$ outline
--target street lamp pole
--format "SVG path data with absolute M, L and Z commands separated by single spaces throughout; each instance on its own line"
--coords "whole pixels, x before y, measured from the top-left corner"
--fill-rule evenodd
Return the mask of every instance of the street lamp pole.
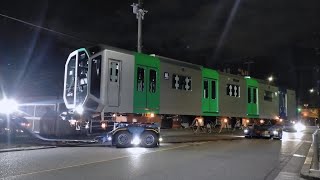
M 131 5 L 133 8 L 133 13 L 136 14 L 136 17 L 138 21 L 138 33 L 137 46 L 137 50 L 139 53 L 142 52 L 142 20 L 144 19 L 144 15 L 149 11 L 142 9 L 143 2 L 141 1 L 143 0 L 139 0 L 138 3 L 139 4 L 134 3 Z

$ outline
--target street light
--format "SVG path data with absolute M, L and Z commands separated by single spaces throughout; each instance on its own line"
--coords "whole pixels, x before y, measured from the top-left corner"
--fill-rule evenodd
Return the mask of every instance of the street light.
M 314 89 L 312 88 L 308 91 L 311 93 L 315 92 L 314 91 Z
M 272 77 L 274 76 L 270 76 L 269 78 L 268 76 L 268 81 L 271 82 L 272 82 L 274 78 Z

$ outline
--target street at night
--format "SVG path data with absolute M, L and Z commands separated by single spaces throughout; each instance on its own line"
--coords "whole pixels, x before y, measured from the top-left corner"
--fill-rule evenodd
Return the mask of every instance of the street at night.
M 0 180 L 20 179 L 25 180 L 83 180 L 87 179 L 130 180 L 297 180 L 320 179 L 320 22 L 320 0 L 273 0 L 261 1 L 239 0 L 200 0 L 194 1 L 172 0 L 123 0 L 119 1 L 83 0 L 55 1 L 51 0 L 9 0 L 0 4 Z
M 64 147 L 49 149 L 29 151 L 2 153 L 0 163 L 1 174 L 0 178 L 9 179 L 21 179 L 25 180 L 30 179 L 99 179 L 135 179 L 139 180 L 146 179 L 158 180 L 163 179 L 233 179 L 246 180 L 253 179 L 257 180 L 286 179 L 300 179 L 299 174 L 305 158 L 311 143 L 311 129 L 308 133 L 284 133 L 283 141 L 266 139 L 247 139 L 228 141 L 198 142 L 190 143 L 164 144 L 160 148 L 149 149 L 134 147 L 136 148 L 119 149 L 112 147 Z

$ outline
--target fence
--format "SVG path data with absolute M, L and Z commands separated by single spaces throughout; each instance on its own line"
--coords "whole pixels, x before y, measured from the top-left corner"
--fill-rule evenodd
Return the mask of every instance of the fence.
M 319 170 L 319 142 L 318 131 L 320 130 L 316 130 L 313 134 L 313 145 L 312 143 L 313 149 L 313 154 L 312 165 L 312 169 L 317 170 Z

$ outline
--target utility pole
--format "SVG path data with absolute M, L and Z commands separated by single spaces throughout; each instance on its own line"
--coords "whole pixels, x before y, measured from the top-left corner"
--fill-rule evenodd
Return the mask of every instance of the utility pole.
M 254 63 L 254 61 L 247 61 L 243 63 L 247 65 L 247 68 L 248 74 L 246 75 L 250 76 L 250 65 Z
M 142 52 L 142 20 L 144 19 L 144 15 L 149 11 L 142 9 L 143 2 L 142 1 L 144 0 L 138 0 L 138 4 L 134 3 L 131 5 L 133 8 L 133 13 L 136 14 L 136 17 L 138 21 L 138 33 L 137 46 L 137 50 L 139 53 Z

